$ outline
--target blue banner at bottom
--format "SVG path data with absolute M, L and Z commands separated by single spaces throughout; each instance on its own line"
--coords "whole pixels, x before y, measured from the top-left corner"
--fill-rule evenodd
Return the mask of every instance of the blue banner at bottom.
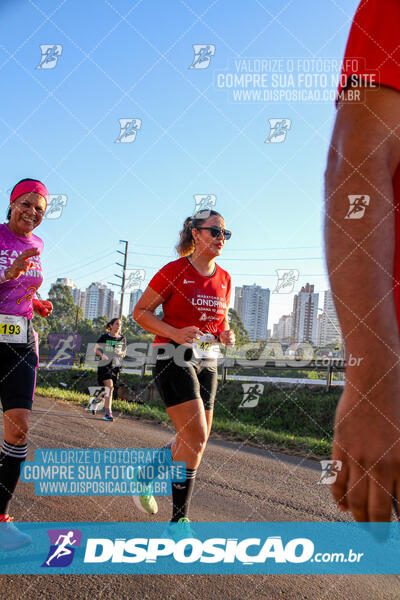
M 400 574 L 400 523 L 335 523 L 239 522 L 183 523 L 117 523 L 105 522 L 35 523 L 11 524 L 0 524 L 0 574 L 240 574 Z

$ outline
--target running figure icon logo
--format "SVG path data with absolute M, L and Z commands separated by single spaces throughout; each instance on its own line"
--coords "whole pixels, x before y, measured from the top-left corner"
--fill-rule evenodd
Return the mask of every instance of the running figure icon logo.
M 243 399 L 238 408 L 253 408 L 257 406 L 259 401 L 260 396 L 263 394 L 264 388 L 264 384 L 257 383 L 255 384 L 242 384 L 243 392 L 244 392 Z
M 50 351 L 49 361 L 46 367 L 47 368 L 54 365 L 59 368 L 68 368 L 73 364 L 75 352 L 79 351 L 81 344 L 81 335 L 72 333 L 68 334 L 64 334 L 48 334 L 48 340 Z
M 286 118 L 279 119 L 275 118 L 270 118 L 269 123 L 270 129 L 269 134 L 264 143 L 281 143 L 285 141 L 287 133 L 291 128 L 291 120 Z
M 194 197 L 195 203 L 195 207 L 194 211 L 193 216 L 197 213 L 201 211 L 210 211 L 215 207 L 216 203 L 216 195 L 212 194 L 196 194 L 192 197 Z
M 320 463 L 322 470 L 320 480 L 316 483 L 321 484 L 327 484 L 327 485 L 335 483 L 338 474 L 342 469 L 342 461 L 338 460 L 321 460 Z
M 194 57 L 192 64 L 188 67 L 191 69 L 205 69 L 209 67 L 212 57 L 214 56 L 216 47 L 212 44 L 193 44 Z
M 276 269 L 278 280 L 275 288 L 271 293 L 288 293 L 286 294 L 293 293 L 294 285 L 299 278 L 299 271 L 296 269 Z
M 141 269 L 135 269 L 131 270 L 125 270 L 125 283 L 124 290 L 133 289 L 139 289 L 142 281 L 145 279 L 145 270 Z
M 115 141 L 115 143 L 131 143 L 135 141 L 137 133 L 137 131 L 141 129 L 142 120 L 137 118 L 131 118 L 129 119 L 125 118 L 123 119 L 119 119 L 120 128 L 120 132 L 118 137 Z
M 54 45 L 40 44 L 41 54 L 41 59 L 39 63 L 36 68 L 43 70 L 47 69 L 52 69 L 56 67 L 58 60 L 62 53 L 63 48 L 62 45 Z
M 58 219 L 61 215 L 63 210 L 67 203 L 67 196 L 60 194 L 53 194 L 49 196 L 49 200 L 46 211 L 44 215 L 46 219 Z
M 360 219 L 364 216 L 366 208 L 370 203 L 370 195 L 348 195 L 349 203 L 349 208 L 347 214 L 345 215 L 345 219 Z
M 45 567 L 67 567 L 72 563 L 74 556 L 75 548 L 80 546 L 82 538 L 82 534 L 80 530 L 75 529 L 71 530 L 65 529 L 54 529 L 47 531 L 50 541 L 50 546 L 46 561 L 40 566 Z

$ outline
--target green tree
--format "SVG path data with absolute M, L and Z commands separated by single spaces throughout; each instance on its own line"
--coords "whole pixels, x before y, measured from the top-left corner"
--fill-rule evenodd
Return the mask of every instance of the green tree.
M 49 318 L 45 318 L 38 315 L 34 312 L 33 321 L 33 326 L 39 337 L 40 353 L 48 353 L 49 349 L 48 342 L 48 334 L 51 333 L 51 325 L 48 321 Z
M 96 341 L 102 334 L 106 333 L 106 326 L 107 324 L 110 320 L 108 316 L 104 315 L 97 317 L 92 321 L 92 324 L 94 337 Z
M 64 285 L 55 285 L 51 288 L 48 299 L 53 303 L 53 312 L 47 319 L 51 333 L 67 333 L 74 332 L 76 328 L 76 322 L 82 319 L 82 309 L 76 305 L 75 305 L 70 288 Z
M 133 320 L 131 316 L 127 317 L 123 316 L 122 323 L 122 334 L 127 338 L 127 343 L 131 343 L 139 341 L 151 341 L 155 337 L 144 330 Z
M 235 310 L 230 308 L 228 312 L 228 319 L 230 328 L 234 330 L 236 337 L 236 346 L 238 347 L 250 341 L 247 330 L 246 330 L 240 317 Z
M 92 321 L 87 318 L 79 321 L 78 324 L 78 332 L 81 336 L 82 340 L 82 348 L 86 348 L 88 343 L 94 342 L 94 337 L 95 335 Z

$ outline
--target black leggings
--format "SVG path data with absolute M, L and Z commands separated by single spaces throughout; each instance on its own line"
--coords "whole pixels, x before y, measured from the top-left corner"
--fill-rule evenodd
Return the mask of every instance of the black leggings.
M 0 396 L 3 409 L 3 412 L 16 408 L 22 408 L 31 410 L 34 396 L 38 359 L 34 344 L 14 344 L 0 343 Z

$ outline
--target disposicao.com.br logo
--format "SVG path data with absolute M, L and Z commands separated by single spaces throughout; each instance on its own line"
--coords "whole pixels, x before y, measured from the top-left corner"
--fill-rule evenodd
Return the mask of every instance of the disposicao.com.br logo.
M 247 565 L 258 563 L 265 563 L 269 558 L 276 563 L 290 563 L 297 564 L 309 561 L 324 562 L 359 562 L 364 553 L 357 553 L 350 549 L 347 558 L 344 553 L 316 553 L 314 558 L 314 543 L 309 538 L 293 538 L 284 545 L 281 536 L 270 536 L 263 540 L 259 538 L 246 538 L 241 540 L 232 538 L 210 538 L 203 541 L 188 537 L 177 541 L 167 538 L 121 538 L 112 540 L 107 538 L 91 538 L 87 540 L 84 563 L 104 563 L 110 561 L 114 563 L 154 563 L 159 559 L 169 557 L 180 563 L 233 563 L 237 562 Z
M 32 540 L 30 544 L 12 552 L 0 549 L 0 574 L 48 574 L 52 573 L 99 574 L 343 574 L 399 574 L 400 522 L 385 523 L 305 522 L 219 522 L 176 524 L 161 522 L 80 522 L 44 523 L 35 522 L 19 524 Z

